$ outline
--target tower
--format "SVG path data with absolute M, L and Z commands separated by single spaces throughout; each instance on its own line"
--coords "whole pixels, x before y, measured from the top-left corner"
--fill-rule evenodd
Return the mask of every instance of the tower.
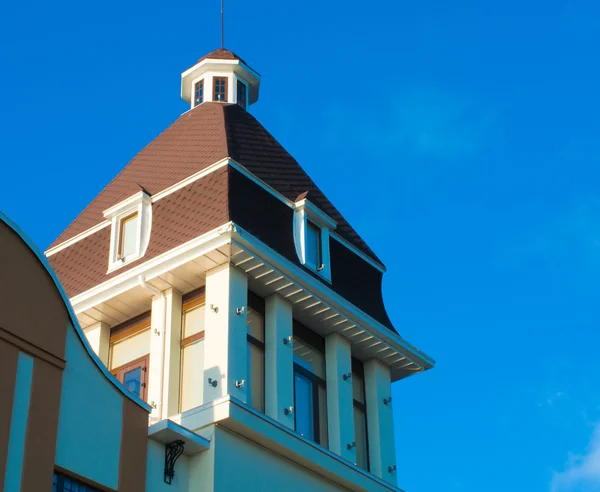
M 221 49 L 211 52 L 182 73 L 181 96 L 191 107 L 148 145 L 100 192 L 45 253 L 62 283 L 90 344 L 112 374 L 132 393 L 151 405 L 146 482 L 147 490 L 157 490 L 168 478 L 180 491 L 281 490 L 353 490 L 376 491 L 396 490 L 403 466 L 396 462 L 391 384 L 433 367 L 433 360 L 400 337 L 387 315 L 380 290 L 385 266 L 294 159 L 246 109 L 258 99 L 260 75 L 230 50 Z M 172 463 L 173 476 L 165 476 L 165 456 L 180 445 L 182 456 Z

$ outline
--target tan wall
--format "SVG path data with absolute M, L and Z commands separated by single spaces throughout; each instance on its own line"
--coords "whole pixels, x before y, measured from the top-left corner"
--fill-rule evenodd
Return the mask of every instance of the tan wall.
M 108 487 L 101 472 L 89 483 L 102 491 L 141 492 L 145 491 L 145 476 L 148 412 L 120 390 L 105 373 L 102 365 L 89 354 L 82 332 L 72 325 L 66 302 L 44 263 L 16 231 L 0 217 L 0 356 L 0 489 L 11 472 L 17 478 L 22 492 L 38 492 L 52 489 L 52 479 L 55 468 L 79 478 L 88 478 L 79 465 L 82 456 L 89 461 L 97 460 L 105 444 L 102 431 L 116 426 L 118 430 L 113 453 L 117 455 L 114 487 Z M 97 402 L 99 418 L 91 419 L 89 397 L 81 407 L 83 388 L 91 394 L 103 388 L 119 408 L 114 416 L 102 412 L 104 401 Z M 96 440 L 97 450 L 92 446 L 79 449 L 73 444 L 81 441 L 91 427 L 99 429 Z M 6 463 L 9 458 L 18 465 L 6 471 Z M 66 358 L 67 338 L 74 349 Z M 13 416 L 13 407 L 19 401 L 20 414 Z M 79 452 L 79 460 L 64 458 L 75 452 Z M 66 466 L 57 466 L 56 458 L 60 455 Z M 22 367 L 28 367 L 26 377 L 18 375 L 24 373 Z M 63 415 L 67 408 L 69 416 Z

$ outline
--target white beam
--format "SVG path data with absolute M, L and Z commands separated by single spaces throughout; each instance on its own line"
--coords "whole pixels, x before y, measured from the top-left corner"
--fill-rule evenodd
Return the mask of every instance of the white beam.
M 338 333 L 328 335 L 325 339 L 327 395 L 327 407 L 329 442 L 329 449 L 333 452 L 356 464 L 356 457 L 353 415 L 351 346 L 349 341 Z
M 247 401 L 248 372 L 247 325 L 246 319 L 247 307 L 247 277 L 245 273 L 230 264 L 225 264 L 208 272 L 206 276 L 206 293 L 204 357 L 204 396 L 203 400 L 205 404 L 223 396 L 230 394 L 244 402 Z
M 390 483 L 396 485 L 397 481 L 396 470 L 396 462 L 394 436 L 394 427 L 391 396 L 390 368 L 376 359 L 371 359 L 364 364 L 367 420 L 369 447 L 370 471 L 375 475 Z
M 294 403 L 293 343 L 291 339 L 293 332 L 293 323 L 292 304 L 276 294 L 267 298 L 265 304 L 265 411 L 267 415 L 292 429 L 294 428 L 294 422 L 293 413 L 285 414 L 285 410 L 290 408 Z
M 110 334 L 110 326 L 106 323 L 102 322 L 98 322 L 84 329 L 84 332 L 91 347 L 101 361 L 106 366 L 108 366 L 109 358 Z

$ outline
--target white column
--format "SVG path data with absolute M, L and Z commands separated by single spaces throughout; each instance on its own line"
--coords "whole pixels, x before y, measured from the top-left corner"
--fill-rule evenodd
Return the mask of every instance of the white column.
M 98 322 L 83 330 L 91 347 L 104 365 L 108 366 L 109 357 L 110 335 L 110 326 L 103 322 Z
M 335 333 L 325 337 L 327 396 L 328 430 L 329 434 L 329 449 L 333 452 L 354 463 L 356 462 L 353 413 L 351 346 L 350 342 L 339 334 Z
M 153 296 L 152 300 L 151 315 L 150 352 L 148 375 L 147 381 L 148 387 L 148 402 L 153 408 L 150 414 L 151 421 L 157 421 L 163 419 L 162 405 L 164 362 L 165 336 L 166 298 L 164 293 L 160 296 Z
M 227 264 L 206 273 L 206 294 L 204 356 L 204 404 L 228 394 L 244 402 L 247 401 L 248 370 L 247 325 L 246 321 L 247 307 L 247 277 L 245 273 L 229 264 Z M 241 384 L 244 380 L 243 385 L 237 387 L 235 383 Z
M 293 332 L 292 304 L 275 294 L 267 298 L 265 304 L 265 410 L 267 415 L 292 429 L 294 428 L 294 418 L 293 413 L 285 414 L 284 410 L 293 406 L 294 402 L 293 344 L 291 340 Z
M 369 447 L 370 471 L 375 475 L 395 485 L 397 481 L 395 468 L 396 464 L 394 434 L 394 427 L 391 396 L 390 368 L 374 358 L 364 364 L 367 420 Z
M 182 313 L 182 294 L 172 288 L 164 292 L 166 299 L 166 321 L 164 333 L 165 342 L 164 361 L 163 388 L 163 418 L 167 418 L 171 416 L 179 413 L 180 367 L 181 369 L 181 335 Z

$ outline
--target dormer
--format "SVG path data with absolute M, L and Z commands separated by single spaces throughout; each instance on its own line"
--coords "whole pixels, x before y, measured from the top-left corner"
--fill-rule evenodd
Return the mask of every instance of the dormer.
M 205 102 L 218 102 L 239 104 L 243 109 L 257 101 L 260 79 L 260 75 L 252 69 L 240 58 L 232 52 L 223 48 L 219 48 L 203 57 L 193 66 L 182 73 L 181 97 L 193 108 Z

